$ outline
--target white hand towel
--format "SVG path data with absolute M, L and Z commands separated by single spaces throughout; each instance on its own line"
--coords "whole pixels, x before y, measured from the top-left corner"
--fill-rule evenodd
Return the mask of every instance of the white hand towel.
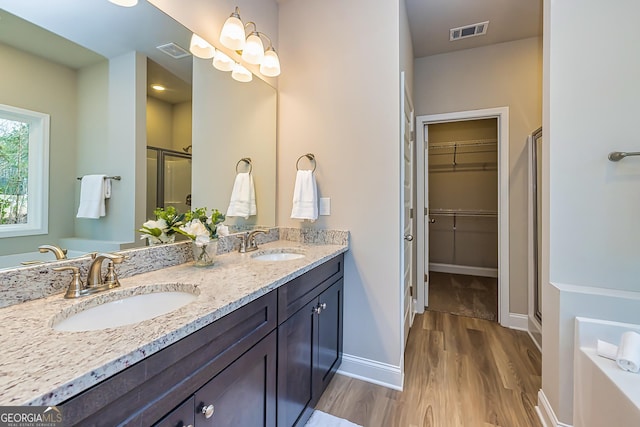
M 318 217 L 318 204 L 317 187 L 315 177 L 312 170 L 297 170 L 293 196 L 293 205 L 291 214 L 291 218 L 296 219 L 315 221 Z
M 78 218 L 86 218 L 97 219 L 106 215 L 105 202 L 108 193 L 110 197 L 110 187 L 107 190 L 106 175 L 84 175 L 81 182 L 80 200 L 77 215 Z
M 255 189 L 252 175 L 246 172 L 244 173 L 238 173 L 235 179 L 229 204 L 226 215 L 230 217 L 243 217 L 246 219 L 250 216 L 257 214 L 256 200 L 255 195 Z
M 620 344 L 618 350 L 616 362 L 621 369 L 635 373 L 637 373 L 640 369 L 640 334 L 632 331 L 627 331 L 622 335 Z

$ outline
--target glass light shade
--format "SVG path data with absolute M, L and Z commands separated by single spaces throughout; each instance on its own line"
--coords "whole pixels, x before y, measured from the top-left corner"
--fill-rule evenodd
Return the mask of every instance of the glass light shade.
M 235 63 L 231 58 L 224 53 L 219 50 L 216 50 L 212 63 L 215 68 L 221 71 L 232 71 Z
M 273 49 L 268 49 L 264 54 L 263 60 L 260 66 L 260 71 L 264 76 L 271 77 L 275 77 L 280 75 L 280 64 L 279 59 L 276 53 Z
M 233 68 L 232 74 L 232 78 L 237 81 L 242 82 L 250 82 L 252 79 L 252 74 L 245 67 L 240 64 L 236 63 Z
M 224 47 L 234 50 L 243 50 L 245 45 L 245 33 L 244 26 L 238 17 L 231 15 L 226 21 L 222 29 L 220 36 L 220 41 Z
M 250 34 L 246 41 L 245 46 L 242 53 L 242 57 L 247 63 L 254 64 L 260 64 L 264 57 L 264 47 L 262 41 L 256 32 Z
M 209 59 L 214 56 L 215 50 L 213 46 L 205 40 L 199 36 L 194 33 L 191 38 L 190 47 L 190 52 L 195 56 L 199 58 L 205 59 Z
M 130 7 L 135 6 L 138 2 L 138 0 L 108 0 L 112 3 L 121 6 L 126 7 Z

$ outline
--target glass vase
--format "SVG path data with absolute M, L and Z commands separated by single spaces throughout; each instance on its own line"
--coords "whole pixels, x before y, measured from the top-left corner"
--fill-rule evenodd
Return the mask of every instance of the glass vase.
M 173 243 L 175 242 L 175 234 L 171 234 L 173 235 L 162 235 L 158 237 L 150 236 L 148 239 L 149 246 L 154 246 Z
M 215 260 L 215 256 L 217 251 L 217 240 L 213 240 L 206 244 L 200 244 L 192 243 L 193 256 L 194 260 L 194 266 L 199 267 L 205 267 L 213 265 Z

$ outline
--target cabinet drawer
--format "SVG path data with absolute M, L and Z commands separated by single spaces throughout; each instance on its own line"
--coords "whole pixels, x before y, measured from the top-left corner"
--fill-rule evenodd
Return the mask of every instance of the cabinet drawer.
M 194 427 L 274 427 L 276 414 L 276 358 L 277 338 L 276 331 L 273 332 L 240 357 L 211 380 L 195 394 L 196 413 Z
M 148 426 L 157 421 L 246 351 L 276 327 L 277 292 L 270 293 L 234 311 L 175 343 L 126 369 L 62 404 L 65 420 L 73 425 L 84 424 L 111 426 L 121 425 Z
M 190 426 L 193 427 L 194 423 L 195 407 L 195 400 L 193 396 L 172 411 L 159 422 L 153 426 L 156 427 L 186 427 Z
M 307 272 L 286 284 L 278 288 L 278 324 L 280 324 L 304 306 L 323 291 L 342 277 L 344 273 L 344 257 L 342 254 L 322 264 Z

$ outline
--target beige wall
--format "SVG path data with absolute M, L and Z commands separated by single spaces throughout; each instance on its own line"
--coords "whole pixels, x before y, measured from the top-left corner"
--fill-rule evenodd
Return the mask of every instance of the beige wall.
M 187 102 L 178 103 L 173 105 L 173 126 L 172 135 L 174 150 L 182 152 L 184 148 L 192 144 L 192 101 L 185 101 Z
M 351 232 L 351 249 L 346 255 L 345 268 L 344 350 L 347 355 L 383 363 L 390 370 L 399 374 L 401 362 L 401 288 L 399 258 L 401 233 L 400 228 L 400 75 L 399 4 L 398 0 L 385 2 L 324 0 L 280 1 L 280 54 L 283 72 L 279 79 L 278 200 L 278 226 L 345 229 Z M 331 216 L 321 216 L 313 225 L 290 219 L 296 159 L 306 152 L 315 153 L 317 161 L 316 177 L 320 197 L 331 197 Z
M 527 314 L 528 249 L 527 240 L 527 203 L 528 169 L 526 145 L 528 135 L 542 124 L 542 105 L 541 42 L 537 37 L 501 44 L 415 59 L 415 82 L 414 99 L 417 115 L 435 114 L 506 106 L 510 107 L 510 144 L 509 197 L 510 225 L 509 234 L 510 256 L 510 313 Z
M 146 125 L 147 133 L 147 145 L 159 148 L 174 150 L 173 139 L 173 109 L 171 104 L 165 102 L 149 96 L 147 96 L 147 121 Z
M 544 94 L 543 213 L 543 337 L 542 390 L 559 421 L 570 425 L 578 421 L 573 415 L 574 321 L 577 316 L 636 324 L 640 324 L 640 253 L 638 219 L 640 208 L 640 199 L 637 195 L 640 182 L 640 165 L 637 158 L 629 158 L 616 163 L 607 160 L 609 151 L 636 151 L 638 147 L 637 122 L 640 115 L 640 84 L 640 57 L 637 53 L 640 37 L 635 29 L 640 10 L 640 3 L 634 0 L 607 2 L 595 0 L 569 0 L 558 2 L 545 0 Z M 599 28 L 593 32 L 584 32 L 584 28 Z M 629 425 L 637 425 L 637 420 L 629 420 Z
M 0 61 L 2 65 L 2 78 L 0 78 L 0 103 L 48 114 L 50 115 L 50 127 L 49 228 L 49 234 L 45 235 L 9 238 L 3 238 L 0 247 L 0 255 L 11 253 L 30 252 L 37 250 L 37 246 L 46 243 L 57 243 L 59 238 L 73 234 L 73 219 L 75 213 L 74 195 L 78 184 L 75 173 L 76 147 L 77 142 L 78 78 L 76 71 L 15 49 L 0 43 Z

